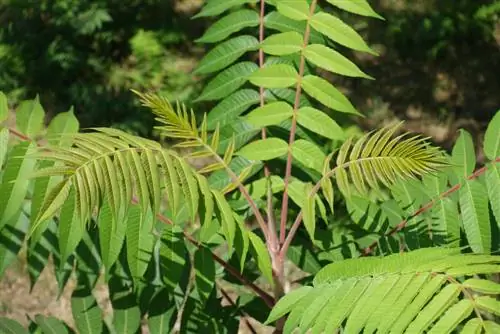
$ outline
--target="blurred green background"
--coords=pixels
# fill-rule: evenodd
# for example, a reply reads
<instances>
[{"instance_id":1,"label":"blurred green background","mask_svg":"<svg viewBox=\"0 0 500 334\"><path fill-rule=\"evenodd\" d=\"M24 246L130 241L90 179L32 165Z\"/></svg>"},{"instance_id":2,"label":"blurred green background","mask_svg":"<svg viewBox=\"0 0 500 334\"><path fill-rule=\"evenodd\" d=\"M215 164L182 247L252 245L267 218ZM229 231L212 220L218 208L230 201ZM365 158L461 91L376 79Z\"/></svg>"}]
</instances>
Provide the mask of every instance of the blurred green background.
<instances>
[{"instance_id":1,"label":"blurred green background","mask_svg":"<svg viewBox=\"0 0 500 334\"><path fill-rule=\"evenodd\" d=\"M50 114L65 111L73 104L83 127L101 125L121 127L143 135L150 134L151 116L137 105L130 88L159 91L172 99L191 104L202 88L205 78L197 78L190 73L206 50L193 42L210 22L206 20L190 20L204 1L196 0L0 0L0 90L6 92L13 103L39 94L42 104ZM376 78L376 82L333 77L329 78L345 91L367 118L358 121L361 128L370 128L395 118L406 119L409 130L427 133L445 147L451 142L458 127L465 127L474 134L480 133L489 119L500 106L500 0L372 0L371 5L387 20L378 22L348 15L341 17L354 25L380 54L377 58L353 53L348 55L368 73ZM196 111L206 111L208 106L194 105Z\"/></svg>"}]
</instances>

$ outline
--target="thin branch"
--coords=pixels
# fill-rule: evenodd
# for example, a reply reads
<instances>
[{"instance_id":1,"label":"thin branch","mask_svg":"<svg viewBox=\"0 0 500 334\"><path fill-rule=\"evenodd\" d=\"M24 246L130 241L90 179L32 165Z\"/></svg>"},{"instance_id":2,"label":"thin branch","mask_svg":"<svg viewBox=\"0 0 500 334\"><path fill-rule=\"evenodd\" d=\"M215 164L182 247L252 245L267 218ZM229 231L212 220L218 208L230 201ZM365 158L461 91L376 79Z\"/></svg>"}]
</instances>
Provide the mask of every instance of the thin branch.
<instances>
[{"instance_id":1,"label":"thin branch","mask_svg":"<svg viewBox=\"0 0 500 334\"><path fill-rule=\"evenodd\" d=\"M288 212L288 190L291 174L293 157L292 156L292 146L294 142L297 124L297 115L299 107L302 87L301 86L305 68L305 57L303 51L302 51L300 59L299 70L298 74L292 120L288 145L288 154L287 158L284 182L284 190L281 210L280 233L280 242L282 245L285 241L287 216ZM312 0L310 7L310 12L308 17L304 34L304 39L303 50L308 45L310 34L310 19L314 13L317 4L317 0Z\"/></svg>"},{"instance_id":2,"label":"thin branch","mask_svg":"<svg viewBox=\"0 0 500 334\"><path fill-rule=\"evenodd\" d=\"M222 266L227 271L237 279L244 285L252 290L263 299L263 300L271 309L274 304L274 298L250 281L240 274L238 270L212 252L211 253L212 258ZM26 141L32 141L32 139L14 129L9 128L9 132L20 139ZM184 235L186 239L199 248L201 246L199 242L193 237L191 235L184 231ZM163 215L161 214L157 214L157 218L161 221L167 224L173 225L173 222ZM134 204L138 204L138 200L134 197L131 202Z\"/></svg>"},{"instance_id":3,"label":"thin branch","mask_svg":"<svg viewBox=\"0 0 500 334\"><path fill-rule=\"evenodd\" d=\"M267 213L268 239L267 240L272 251L276 251L278 248L278 241L276 228L275 223L275 219L273 213L272 192L269 190L267 194L267 207L266 205ZM264 30L265 0L260 0L259 27L259 42L261 46L264 40ZM258 56L259 54L259 67L262 68L264 67L264 54L262 46L259 49ZM260 104L261 107L265 106L264 89L261 85L259 88ZM265 177L269 182L271 174L268 165L264 162L264 173ZM266 139L267 135L266 128L262 128L261 135L262 139Z\"/></svg>"},{"instance_id":4,"label":"thin branch","mask_svg":"<svg viewBox=\"0 0 500 334\"><path fill-rule=\"evenodd\" d=\"M384 235L386 237L392 236L400 231L405 228L409 221L419 215L429 210L438 202L449 196L457 191L462 187L462 183L460 183L455 185L447 190L443 192L436 198L424 205L413 213ZM489 169L486 165L476 170L473 174L472 174L467 177L466 180L472 180L477 178L482 175ZM375 241L363 250L363 257L371 254L378 244L378 241ZM500 156L491 162L494 163L500 163Z\"/></svg>"},{"instance_id":5,"label":"thin branch","mask_svg":"<svg viewBox=\"0 0 500 334\"><path fill-rule=\"evenodd\" d=\"M224 298L229 302L231 306L235 307L243 318L243 320L248 328L251 332L253 334L257 334L257 332L248 319L249 315L244 311L239 308L232 299L226 291L219 285L219 288Z\"/></svg>"}]
</instances>

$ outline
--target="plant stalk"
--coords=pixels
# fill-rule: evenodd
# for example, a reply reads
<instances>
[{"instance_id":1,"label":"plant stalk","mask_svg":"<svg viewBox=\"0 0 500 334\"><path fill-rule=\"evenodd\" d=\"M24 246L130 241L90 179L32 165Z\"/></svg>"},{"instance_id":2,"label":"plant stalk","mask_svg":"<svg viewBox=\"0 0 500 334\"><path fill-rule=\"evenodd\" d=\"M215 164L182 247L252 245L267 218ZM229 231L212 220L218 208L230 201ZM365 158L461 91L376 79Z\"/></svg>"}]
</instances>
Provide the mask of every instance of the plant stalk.
<instances>
[{"instance_id":1,"label":"plant stalk","mask_svg":"<svg viewBox=\"0 0 500 334\"><path fill-rule=\"evenodd\" d=\"M297 115L300 103L301 92L302 90L301 85L305 67L305 57L303 51L302 51L300 59L299 69L297 81L291 128L288 145L288 154L287 158L284 182L284 190L281 210L280 233L280 244L285 243L286 231L286 226L288 210L288 198L289 200L288 190L291 174L293 157L292 156L292 146L295 140L296 129L297 125ZM310 20L315 10L317 4L317 0L312 0L310 7L310 10L304 34L304 39L303 50L308 45L310 34Z\"/></svg>"}]
</instances>

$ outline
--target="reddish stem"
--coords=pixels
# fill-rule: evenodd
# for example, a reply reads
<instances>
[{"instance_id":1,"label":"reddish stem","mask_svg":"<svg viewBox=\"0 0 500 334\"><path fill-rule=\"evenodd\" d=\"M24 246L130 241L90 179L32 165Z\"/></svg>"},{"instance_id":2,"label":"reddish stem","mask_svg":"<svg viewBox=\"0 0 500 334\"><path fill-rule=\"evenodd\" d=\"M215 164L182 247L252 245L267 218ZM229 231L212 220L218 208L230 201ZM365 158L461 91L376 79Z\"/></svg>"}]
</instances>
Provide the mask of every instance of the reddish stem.
<instances>
[{"instance_id":1,"label":"reddish stem","mask_svg":"<svg viewBox=\"0 0 500 334\"><path fill-rule=\"evenodd\" d=\"M272 308L274 305L274 298L270 295L264 291L252 282L251 282L239 273L238 270L233 267L228 263L218 256L212 252L211 253L212 258L222 266L232 275L237 279L244 285L248 287L261 297L268 307ZM32 139L14 129L9 128L9 132L20 139L26 141L32 141ZM200 243L193 237L189 234L187 232L183 231L185 238L197 247L201 247ZM157 218L161 221L167 224L173 225L173 222L163 215L157 213ZM134 204L138 203L137 199L133 198L131 202Z\"/></svg>"},{"instance_id":2,"label":"reddish stem","mask_svg":"<svg viewBox=\"0 0 500 334\"><path fill-rule=\"evenodd\" d=\"M404 229L410 220L432 208L437 202L449 196L453 193L459 190L463 185L459 183L448 189L442 193L436 198L424 205L413 213L407 218L402 221L396 226L384 235L386 238L393 235ZM477 178L486 172L488 168L487 166L483 166L475 171L475 172L466 178L466 180L472 180ZM375 241L371 244L365 248L362 255L365 256L370 255L379 243ZM500 156L491 162L496 163L500 163Z\"/></svg>"},{"instance_id":3,"label":"reddish stem","mask_svg":"<svg viewBox=\"0 0 500 334\"><path fill-rule=\"evenodd\" d=\"M301 54L299 67L299 71L297 79L296 91L294 104L292 122L288 145L288 154L287 158L284 182L284 190L281 210L280 233L280 244L285 243L286 231L286 225L288 210L288 198L289 200L288 189L291 175L292 165L292 148L295 138L297 123L297 114L300 103L301 91L302 87L301 87L305 66L305 57L302 50ZM314 13L317 2L317 0L313 0L310 6L310 11L304 34L304 39L303 50L308 45L310 34L310 19Z\"/></svg>"}]
</instances>

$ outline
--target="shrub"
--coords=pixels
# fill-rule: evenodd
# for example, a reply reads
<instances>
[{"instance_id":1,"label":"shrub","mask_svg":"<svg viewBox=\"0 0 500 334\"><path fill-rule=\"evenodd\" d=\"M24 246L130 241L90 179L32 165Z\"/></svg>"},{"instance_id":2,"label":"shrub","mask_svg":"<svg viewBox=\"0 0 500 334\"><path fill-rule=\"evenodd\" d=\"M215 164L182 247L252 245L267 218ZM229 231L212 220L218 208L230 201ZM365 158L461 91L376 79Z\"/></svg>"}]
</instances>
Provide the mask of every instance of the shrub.
<instances>
[{"instance_id":1,"label":"shrub","mask_svg":"<svg viewBox=\"0 0 500 334\"><path fill-rule=\"evenodd\" d=\"M182 104L172 105L163 95L135 92L142 104L151 110L159 123L157 130L176 144L166 149L160 143L111 128L100 128L78 133L78 122L71 111L58 116L43 130L44 113L38 99L23 102L16 112L16 126L0 131L2 178L0 193L1 274L26 242L26 253L32 284L52 256L61 290L73 274L78 284L72 296L72 310L77 332L138 332L144 320L152 333L178 331L184 333L237 332L240 319L252 318L275 326L275 332L290 333L295 330L330 333L340 327L347 333L384 331L405 332L497 331L499 285L489 278L500 270L500 257L491 254L498 249L500 133L500 113L491 121L483 142L488 164L476 171L472 137L463 130L450 156L418 136L398 132L400 123L357 137L349 137L336 120L340 113L356 116L360 114L341 92L319 76L320 69L352 77L371 78L338 51L343 47L374 53L356 32L315 1L248 1L212 1L207 3L198 16L224 15L198 41L217 44L201 61L197 71L212 76L198 100L218 101L216 106L200 120ZM113 318L104 318L92 292L102 275L109 289ZM353 2L327 0L339 10L380 18L364 0ZM31 330L59 326L61 332L70 329L55 318L39 316L32 320ZM295 282L303 286L290 291L289 262L306 274ZM22 332L22 327L11 319L1 318L0 326ZM6 98L0 94L0 114L4 120L8 111ZM190 164L202 158L204 163L197 169ZM255 51L257 63L250 61Z\"/></svg>"}]
</instances>

